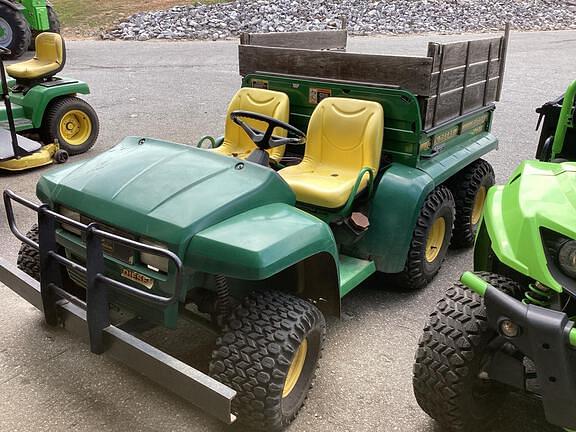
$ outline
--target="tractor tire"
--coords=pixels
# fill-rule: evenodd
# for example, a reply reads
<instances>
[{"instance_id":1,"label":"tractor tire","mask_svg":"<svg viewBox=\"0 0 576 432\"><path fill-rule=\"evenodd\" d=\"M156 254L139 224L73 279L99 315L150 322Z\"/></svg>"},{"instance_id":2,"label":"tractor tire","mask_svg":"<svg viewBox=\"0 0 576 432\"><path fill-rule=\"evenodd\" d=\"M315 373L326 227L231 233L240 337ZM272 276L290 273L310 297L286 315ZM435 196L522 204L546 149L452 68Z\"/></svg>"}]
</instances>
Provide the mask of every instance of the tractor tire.
<instances>
[{"instance_id":1,"label":"tractor tire","mask_svg":"<svg viewBox=\"0 0 576 432\"><path fill-rule=\"evenodd\" d=\"M40 282L40 260L39 251L31 247L27 243L22 243L18 253L17 264L18 268L36 280ZM33 225L25 236L38 244L39 238L38 225Z\"/></svg>"},{"instance_id":2,"label":"tractor tire","mask_svg":"<svg viewBox=\"0 0 576 432\"><path fill-rule=\"evenodd\" d=\"M441 425L444 430L452 432L469 432L489 430L489 423L496 418L495 414L507 393L505 387L499 384L483 381L478 377L487 358L490 343L498 334L488 326L484 299L460 283L455 283L438 303L428 322L420 339L413 372L413 388L416 399L421 408ZM480 272L479 275L492 285L511 295L517 295L520 289L517 283L507 278L490 273Z\"/></svg>"},{"instance_id":3,"label":"tractor tire","mask_svg":"<svg viewBox=\"0 0 576 432\"><path fill-rule=\"evenodd\" d=\"M47 6L47 10L49 22L49 32L56 33L61 33L61 24L58 16L56 12L52 6ZM32 30L32 36L29 48L30 52L35 50L35 40L37 36L44 32L40 31L36 31Z\"/></svg>"},{"instance_id":4,"label":"tractor tire","mask_svg":"<svg viewBox=\"0 0 576 432\"><path fill-rule=\"evenodd\" d=\"M6 59L11 60L19 58L26 52L31 40L32 36L28 23L22 13L5 4L0 3L0 47L8 48L12 53L3 57Z\"/></svg>"},{"instance_id":5,"label":"tractor tire","mask_svg":"<svg viewBox=\"0 0 576 432\"><path fill-rule=\"evenodd\" d=\"M462 248L471 247L474 243L475 235L481 219L482 212L488 189L495 184L495 177L493 168L486 160L478 159L455 176L448 184L454 197L456 205L456 216L451 245L452 248Z\"/></svg>"},{"instance_id":6,"label":"tractor tire","mask_svg":"<svg viewBox=\"0 0 576 432\"><path fill-rule=\"evenodd\" d=\"M97 114L94 110L88 103L81 99L73 96L66 96L58 99L52 102L46 109L40 132L44 143L48 144L58 140L61 149L66 151L71 155L75 155L84 153L90 149L95 143L98 137L99 131L99 122Z\"/></svg>"},{"instance_id":7,"label":"tractor tire","mask_svg":"<svg viewBox=\"0 0 576 432\"><path fill-rule=\"evenodd\" d=\"M432 191L425 200L416 223L404 269L401 273L391 275L390 282L397 288L404 290L413 290L421 288L428 284L438 272L445 258L451 239L455 215L455 203L452 194L448 188L442 185Z\"/></svg>"},{"instance_id":8,"label":"tractor tire","mask_svg":"<svg viewBox=\"0 0 576 432\"><path fill-rule=\"evenodd\" d=\"M251 293L232 313L217 343L210 365L210 376L239 392L233 402L233 410L247 430L275 432L281 430L292 422L303 405L314 380L318 362L321 356L326 326L322 313L313 305L299 298L277 291Z\"/></svg>"}]
</instances>

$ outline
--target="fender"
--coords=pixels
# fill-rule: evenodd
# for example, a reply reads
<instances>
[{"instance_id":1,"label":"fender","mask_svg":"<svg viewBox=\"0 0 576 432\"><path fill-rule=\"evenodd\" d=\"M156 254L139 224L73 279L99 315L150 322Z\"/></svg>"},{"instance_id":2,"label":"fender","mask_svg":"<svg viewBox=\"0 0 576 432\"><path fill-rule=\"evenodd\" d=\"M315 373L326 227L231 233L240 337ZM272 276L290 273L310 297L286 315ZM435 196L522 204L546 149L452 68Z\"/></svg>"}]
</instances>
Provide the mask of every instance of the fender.
<instances>
[{"instance_id":1,"label":"fender","mask_svg":"<svg viewBox=\"0 0 576 432\"><path fill-rule=\"evenodd\" d=\"M41 84L32 87L25 95L21 94L11 94L12 103L23 107L27 117L31 118L34 128L41 128L45 111L49 104L55 99L64 96L73 96L77 94L90 94L89 86L84 82L70 79L62 78L60 84L48 87Z\"/></svg>"},{"instance_id":2,"label":"fender","mask_svg":"<svg viewBox=\"0 0 576 432\"><path fill-rule=\"evenodd\" d=\"M22 4L15 2L14 2L7 0L0 0L0 4L3 4L17 11L21 11L25 10L25 8Z\"/></svg>"},{"instance_id":3,"label":"fender","mask_svg":"<svg viewBox=\"0 0 576 432\"><path fill-rule=\"evenodd\" d=\"M315 217L288 204L276 203L252 209L210 227L196 234L189 243L184 260L186 267L206 273L221 274L234 279L257 281L268 279L278 275L284 271L295 270L297 274L307 279L303 283L291 288L296 294L329 303L330 314L338 314L340 305L337 246L332 232L327 224Z\"/></svg>"},{"instance_id":4,"label":"fender","mask_svg":"<svg viewBox=\"0 0 576 432\"><path fill-rule=\"evenodd\" d=\"M401 164L393 163L384 173L380 179L374 196L373 202L369 216L370 226L365 235L356 247L356 253L362 256L373 256L378 271L388 273L396 273L402 271L404 267L416 221L426 197L435 187L434 179L424 171Z\"/></svg>"}]
</instances>

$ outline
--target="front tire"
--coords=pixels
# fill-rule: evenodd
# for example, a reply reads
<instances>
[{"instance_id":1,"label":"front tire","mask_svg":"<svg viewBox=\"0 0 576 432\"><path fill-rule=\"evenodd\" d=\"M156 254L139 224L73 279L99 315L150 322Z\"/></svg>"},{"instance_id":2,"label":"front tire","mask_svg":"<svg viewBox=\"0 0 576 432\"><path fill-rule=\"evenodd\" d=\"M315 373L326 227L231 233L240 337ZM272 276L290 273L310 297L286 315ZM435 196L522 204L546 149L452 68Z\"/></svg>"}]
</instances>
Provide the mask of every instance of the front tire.
<instances>
[{"instance_id":1,"label":"front tire","mask_svg":"<svg viewBox=\"0 0 576 432\"><path fill-rule=\"evenodd\" d=\"M70 96L61 98L51 103L47 108L44 114L44 118L41 132L42 140L46 145L58 140L61 149L67 151L69 155L75 155L84 153L90 149L95 143L98 137L99 131L99 122L97 114L89 104L80 98Z\"/></svg>"},{"instance_id":2,"label":"front tire","mask_svg":"<svg viewBox=\"0 0 576 432\"><path fill-rule=\"evenodd\" d=\"M292 422L303 405L313 382L325 335L325 320L321 312L313 305L299 298L277 291L254 292L244 300L231 315L221 337L217 341L217 347L213 353L209 372L214 378L236 390L238 394L232 404L239 421L251 430L266 431L280 431Z\"/></svg>"},{"instance_id":3,"label":"front tire","mask_svg":"<svg viewBox=\"0 0 576 432\"><path fill-rule=\"evenodd\" d=\"M458 282L453 285L439 302L431 315L420 340L414 366L413 387L417 402L424 411L450 432L469 432L486 430L489 423L494 420L496 411L501 405L506 392L502 385L482 380L479 375L488 358L489 344L498 334L488 326L484 299ZM514 295L519 292L519 285L510 279L497 275L483 272L478 274L493 286L509 294Z\"/></svg>"},{"instance_id":4,"label":"front tire","mask_svg":"<svg viewBox=\"0 0 576 432\"><path fill-rule=\"evenodd\" d=\"M36 280L40 282L40 262L39 251L25 243L22 243L18 254L17 263L18 268ZM37 225L33 225L26 235L26 237L37 243L39 242L39 233Z\"/></svg>"},{"instance_id":5,"label":"front tire","mask_svg":"<svg viewBox=\"0 0 576 432\"><path fill-rule=\"evenodd\" d=\"M413 234L404 270L400 273L393 275L391 281L395 286L405 290L413 290L421 288L429 283L438 272L445 258L452 234L455 214L455 205L453 197L449 189L442 185L432 191L427 197L419 215Z\"/></svg>"},{"instance_id":6,"label":"front tire","mask_svg":"<svg viewBox=\"0 0 576 432\"><path fill-rule=\"evenodd\" d=\"M22 13L5 4L0 4L0 46L7 48L12 52L4 58L11 60L19 58L26 52L31 40L32 36L28 23Z\"/></svg>"}]
</instances>

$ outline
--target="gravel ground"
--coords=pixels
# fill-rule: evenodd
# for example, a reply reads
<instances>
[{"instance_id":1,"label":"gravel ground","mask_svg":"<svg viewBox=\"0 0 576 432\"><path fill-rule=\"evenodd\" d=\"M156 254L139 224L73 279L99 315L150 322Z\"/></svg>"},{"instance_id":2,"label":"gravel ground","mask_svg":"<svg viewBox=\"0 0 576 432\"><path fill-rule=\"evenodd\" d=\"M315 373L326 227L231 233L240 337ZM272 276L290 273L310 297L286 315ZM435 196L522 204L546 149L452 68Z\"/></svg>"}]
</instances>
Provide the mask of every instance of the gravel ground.
<instances>
[{"instance_id":1,"label":"gravel ground","mask_svg":"<svg viewBox=\"0 0 576 432\"><path fill-rule=\"evenodd\" d=\"M141 13L132 16L102 37L106 39L118 38L128 40L169 39L223 39L236 36L243 32L274 32L337 29L342 27L342 16L347 20L350 33L356 35L388 34L485 32L499 30L508 20L516 30L556 30L576 28L576 0L503 0L497 1L475 0L265 0L236 0L230 2L208 5L177 6L165 11Z\"/></svg>"}]
</instances>

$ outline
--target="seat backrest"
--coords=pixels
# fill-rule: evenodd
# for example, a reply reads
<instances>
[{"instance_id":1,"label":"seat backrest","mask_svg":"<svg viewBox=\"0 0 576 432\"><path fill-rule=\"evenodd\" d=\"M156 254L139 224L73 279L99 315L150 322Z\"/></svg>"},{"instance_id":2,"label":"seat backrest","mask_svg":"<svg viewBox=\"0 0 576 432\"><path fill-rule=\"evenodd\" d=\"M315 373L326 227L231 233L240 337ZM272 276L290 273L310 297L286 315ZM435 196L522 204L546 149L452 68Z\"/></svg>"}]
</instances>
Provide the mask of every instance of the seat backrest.
<instances>
[{"instance_id":1,"label":"seat backrest","mask_svg":"<svg viewBox=\"0 0 576 432\"><path fill-rule=\"evenodd\" d=\"M231 101L228 107L225 129L224 141L223 145L234 152L241 153L250 152L257 148L241 127L234 123L230 118L230 113L237 110L241 110L254 112L272 117L284 122L289 122L289 118L290 102L288 97L285 93L257 88L240 88ZM279 160L284 154L285 146L270 149L269 152L272 159ZM259 121L248 119L243 119L251 126L264 131L267 125ZM286 136L286 131L278 128L273 132L279 136Z\"/></svg>"},{"instance_id":2,"label":"seat backrest","mask_svg":"<svg viewBox=\"0 0 576 432\"><path fill-rule=\"evenodd\" d=\"M329 97L319 103L312 115L309 123L305 153L305 158L311 162L357 172L365 167L372 168L377 172L380 164L384 126L384 112L382 106L376 102L346 98Z\"/></svg>"},{"instance_id":3,"label":"seat backrest","mask_svg":"<svg viewBox=\"0 0 576 432\"><path fill-rule=\"evenodd\" d=\"M64 66L65 58L64 42L61 36L56 33L45 32L40 34L36 37L35 44L36 51L35 58L41 62L52 63L57 63L62 67Z\"/></svg>"}]
</instances>

